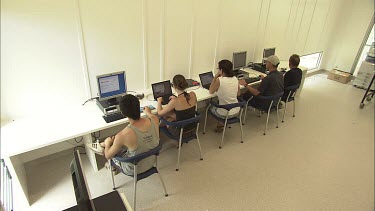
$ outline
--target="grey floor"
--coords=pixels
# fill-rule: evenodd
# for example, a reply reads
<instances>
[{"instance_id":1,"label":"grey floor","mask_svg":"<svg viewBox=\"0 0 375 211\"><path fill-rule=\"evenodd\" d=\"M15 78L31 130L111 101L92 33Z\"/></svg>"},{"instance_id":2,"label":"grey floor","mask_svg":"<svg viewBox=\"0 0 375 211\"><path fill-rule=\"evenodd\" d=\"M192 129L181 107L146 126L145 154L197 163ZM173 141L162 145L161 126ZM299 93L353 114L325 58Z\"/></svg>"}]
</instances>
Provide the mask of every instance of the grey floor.
<instances>
[{"instance_id":1,"label":"grey floor","mask_svg":"<svg viewBox=\"0 0 375 211\"><path fill-rule=\"evenodd\" d=\"M328 80L324 74L318 74L307 78L301 95L297 101L296 117L292 118L292 106L290 105L284 122L276 129L276 114L271 115L268 133L265 137L262 132L266 116L257 117L257 112L249 110L244 130L244 143L240 143L239 125L235 125L227 131L223 148L219 150L218 145L221 135L213 132L214 120L210 120L207 133L203 135L201 130L200 135L204 160L200 162L196 141L183 145L180 171L176 172L175 167L177 156L177 150L173 141L166 139L159 161L160 171L165 181L170 196L165 198L158 177L154 175L138 183L138 208L144 210L341 210L374 210L374 102L372 101L363 109L359 109L359 103L365 91L351 86ZM68 168L73 153L62 152L59 156L27 167L28 172L32 205L24 210L60 210L75 205L75 200ZM85 168L92 197L96 197L111 191L110 175L104 168L95 174L91 168L87 158L83 156ZM123 175L116 175L115 179L120 191L125 193L129 201L133 201L133 180Z\"/></svg>"}]
</instances>

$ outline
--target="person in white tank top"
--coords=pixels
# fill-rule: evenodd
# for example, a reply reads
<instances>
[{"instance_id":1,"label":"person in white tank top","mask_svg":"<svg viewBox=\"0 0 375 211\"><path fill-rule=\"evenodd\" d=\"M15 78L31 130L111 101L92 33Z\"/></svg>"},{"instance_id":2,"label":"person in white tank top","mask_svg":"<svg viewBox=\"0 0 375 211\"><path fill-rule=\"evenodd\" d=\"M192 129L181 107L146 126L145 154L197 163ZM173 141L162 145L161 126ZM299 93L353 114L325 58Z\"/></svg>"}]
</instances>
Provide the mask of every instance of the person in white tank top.
<instances>
[{"instance_id":1,"label":"person in white tank top","mask_svg":"<svg viewBox=\"0 0 375 211\"><path fill-rule=\"evenodd\" d=\"M210 94L217 92L218 99L220 105L232 104L238 102L237 98L240 94L240 88L238 80L234 75L232 62L228 60L221 60L218 64L218 72L213 79L209 89ZM213 114L223 119L225 119L227 115L227 110L222 108L210 107ZM237 116L241 108L237 107L230 110L228 118L231 118ZM219 122L218 122L216 130L217 132L221 132L224 126Z\"/></svg>"}]
</instances>

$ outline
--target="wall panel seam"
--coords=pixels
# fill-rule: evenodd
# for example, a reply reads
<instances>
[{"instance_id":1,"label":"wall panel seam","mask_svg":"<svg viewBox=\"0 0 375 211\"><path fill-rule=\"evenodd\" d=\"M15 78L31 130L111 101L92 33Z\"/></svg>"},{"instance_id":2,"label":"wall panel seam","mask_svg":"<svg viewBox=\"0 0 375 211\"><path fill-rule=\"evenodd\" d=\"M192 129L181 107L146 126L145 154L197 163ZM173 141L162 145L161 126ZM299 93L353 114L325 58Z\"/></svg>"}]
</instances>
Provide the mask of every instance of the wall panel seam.
<instances>
[{"instance_id":1,"label":"wall panel seam","mask_svg":"<svg viewBox=\"0 0 375 211\"><path fill-rule=\"evenodd\" d=\"M314 19L315 11L317 3L318 0L316 0L315 3L312 16L310 21L308 30L304 44L304 46L302 52L304 55L305 53L305 49L306 45L309 35L311 28L313 17Z\"/></svg>"},{"instance_id":2,"label":"wall panel seam","mask_svg":"<svg viewBox=\"0 0 375 211\"><path fill-rule=\"evenodd\" d=\"M81 13L80 8L80 4L79 0L74 0L76 4L76 24L78 32L78 36L79 46L81 57L82 70L84 78L84 83L85 87L86 95L88 98L92 98L92 89L90 81L90 76L88 68L88 64L87 60L86 49L83 30Z\"/></svg>"},{"instance_id":3,"label":"wall panel seam","mask_svg":"<svg viewBox=\"0 0 375 211\"><path fill-rule=\"evenodd\" d=\"M148 58L147 53L148 53L147 48L147 23L146 4L146 0L142 0L141 2L142 8L141 7L142 19L142 30L143 44L142 42L143 48L143 61L144 79L144 89L147 89L148 87L148 60L147 62Z\"/></svg>"}]
</instances>

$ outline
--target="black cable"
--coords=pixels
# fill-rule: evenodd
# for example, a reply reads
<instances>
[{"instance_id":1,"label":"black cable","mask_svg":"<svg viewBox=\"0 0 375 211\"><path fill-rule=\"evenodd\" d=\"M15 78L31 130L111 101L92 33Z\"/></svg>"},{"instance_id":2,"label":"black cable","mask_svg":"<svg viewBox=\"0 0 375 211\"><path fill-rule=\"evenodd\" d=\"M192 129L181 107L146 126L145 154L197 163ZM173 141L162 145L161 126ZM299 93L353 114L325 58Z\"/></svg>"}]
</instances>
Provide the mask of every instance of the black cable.
<instances>
[{"instance_id":1,"label":"black cable","mask_svg":"<svg viewBox=\"0 0 375 211\"><path fill-rule=\"evenodd\" d=\"M95 135L95 131L94 133L91 133L92 138L97 139L101 138L100 137L100 131L98 131L98 136Z\"/></svg>"},{"instance_id":2,"label":"black cable","mask_svg":"<svg viewBox=\"0 0 375 211\"><path fill-rule=\"evenodd\" d=\"M81 146L77 146L76 147L75 146L73 150L74 152L79 148L83 148L85 151L85 147ZM84 152L80 152L80 154L87 154Z\"/></svg>"},{"instance_id":3,"label":"black cable","mask_svg":"<svg viewBox=\"0 0 375 211\"><path fill-rule=\"evenodd\" d=\"M83 138L82 136L81 138L78 142L75 137L74 140L77 144L81 142L82 142Z\"/></svg>"},{"instance_id":4,"label":"black cable","mask_svg":"<svg viewBox=\"0 0 375 211\"><path fill-rule=\"evenodd\" d=\"M89 101L91 101L95 99L98 99L98 97L95 97L91 98L85 101L82 105L83 106Z\"/></svg>"},{"instance_id":5,"label":"black cable","mask_svg":"<svg viewBox=\"0 0 375 211\"><path fill-rule=\"evenodd\" d=\"M146 99L150 101L154 101L154 99L149 99L149 96L153 96L153 94L148 94L146 97Z\"/></svg>"}]
</instances>

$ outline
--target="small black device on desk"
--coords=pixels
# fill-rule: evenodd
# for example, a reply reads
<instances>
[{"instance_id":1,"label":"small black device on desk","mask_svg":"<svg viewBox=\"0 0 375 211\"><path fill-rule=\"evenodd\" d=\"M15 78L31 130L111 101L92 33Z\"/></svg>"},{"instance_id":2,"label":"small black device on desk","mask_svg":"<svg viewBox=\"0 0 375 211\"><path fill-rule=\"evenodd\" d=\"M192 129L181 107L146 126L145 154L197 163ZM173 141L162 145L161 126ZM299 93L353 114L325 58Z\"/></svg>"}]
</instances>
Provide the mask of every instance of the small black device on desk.
<instances>
[{"instance_id":1,"label":"small black device on desk","mask_svg":"<svg viewBox=\"0 0 375 211\"><path fill-rule=\"evenodd\" d=\"M107 122L105 123L108 123L119 120L125 118L120 112L115 112L117 113L106 114L108 115L103 115L103 119Z\"/></svg>"},{"instance_id":2,"label":"small black device on desk","mask_svg":"<svg viewBox=\"0 0 375 211\"><path fill-rule=\"evenodd\" d=\"M201 84L199 82L192 79L186 79L187 83L188 83L188 87L191 87L198 86Z\"/></svg>"},{"instance_id":3,"label":"small black device on desk","mask_svg":"<svg viewBox=\"0 0 375 211\"><path fill-rule=\"evenodd\" d=\"M260 81L260 77L248 77L250 78L246 78L244 79L247 84L253 83L259 81Z\"/></svg>"},{"instance_id":4,"label":"small black device on desk","mask_svg":"<svg viewBox=\"0 0 375 211\"><path fill-rule=\"evenodd\" d=\"M254 63L253 65L253 69L259 72L266 73L267 69L266 71L266 67L265 64L259 63Z\"/></svg>"},{"instance_id":5,"label":"small black device on desk","mask_svg":"<svg viewBox=\"0 0 375 211\"><path fill-rule=\"evenodd\" d=\"M154 99L157 100L157 98L161 97L163 98L162 103L162 105L165 105L169 103L169 97L173 95L172 93L171 84L169 80L166 80L166 81L155 83L151 85L152 87Z\"/></svg>"}]
</instances>

